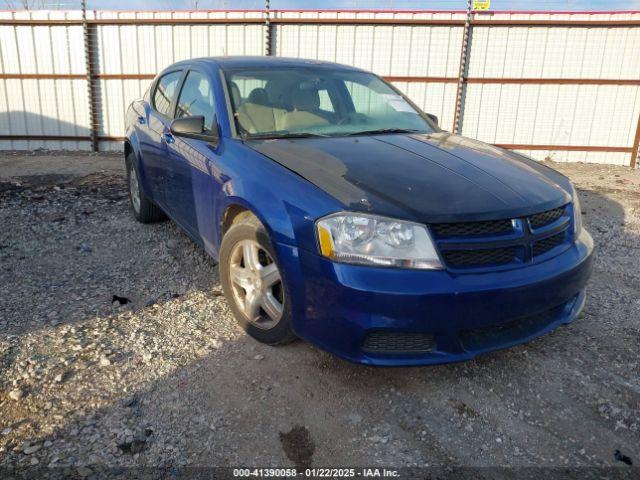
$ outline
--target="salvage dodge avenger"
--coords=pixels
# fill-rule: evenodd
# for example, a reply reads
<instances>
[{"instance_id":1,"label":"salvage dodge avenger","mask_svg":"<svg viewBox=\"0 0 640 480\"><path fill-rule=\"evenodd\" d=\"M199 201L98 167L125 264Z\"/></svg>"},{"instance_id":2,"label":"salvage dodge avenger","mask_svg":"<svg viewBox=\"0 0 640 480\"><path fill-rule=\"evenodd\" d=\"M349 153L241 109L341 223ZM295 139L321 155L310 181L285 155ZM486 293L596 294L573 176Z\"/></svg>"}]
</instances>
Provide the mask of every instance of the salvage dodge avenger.
<instances>
[{"instance_id":1,"label":"salvage dodge avenger","mask_svg":"<svg viewBox=\"0 0 640 480\"><path fill-rule=\"evenodd\" d=\"M126 114L125 157L132 212L141 223L169 217L218 262L222 289L238 322L254 338L268 344L280 344L299 337L350 361L376 365L420 365L465 360L482 353L526 342L576 318L585 304L585 287L593 266L593 241L582 225L579 198L568 178L525 156L440 130L435 116L423 112L397 89L370 72L333 63L269 57L226 57L188 60L171 65L157 76L142 99L132 102Z\"/></svg>"}]
</instances>

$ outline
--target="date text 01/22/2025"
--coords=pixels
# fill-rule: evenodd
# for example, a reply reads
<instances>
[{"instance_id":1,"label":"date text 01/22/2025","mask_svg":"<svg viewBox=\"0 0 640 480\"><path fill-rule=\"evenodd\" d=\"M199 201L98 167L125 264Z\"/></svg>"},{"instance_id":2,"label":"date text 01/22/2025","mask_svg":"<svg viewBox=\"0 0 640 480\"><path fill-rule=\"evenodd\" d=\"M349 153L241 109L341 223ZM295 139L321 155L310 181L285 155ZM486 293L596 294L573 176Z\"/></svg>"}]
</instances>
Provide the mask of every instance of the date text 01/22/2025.
<instances>
[{"instance_id":1,"label":"date text 01/22/2025","mask_svg":"<svg viewBox=\"0 0 640 480\"><path fill-rule=\"evenodd\" d=\"M396 470L383 468L312 468L303 469L289 468L241 468L233 470L233 477L296 477L298 476L306 478L353 478L357 477L370 478L382 477L391 478L398 477L400 473Z\"/></svg>"}]
</instances>

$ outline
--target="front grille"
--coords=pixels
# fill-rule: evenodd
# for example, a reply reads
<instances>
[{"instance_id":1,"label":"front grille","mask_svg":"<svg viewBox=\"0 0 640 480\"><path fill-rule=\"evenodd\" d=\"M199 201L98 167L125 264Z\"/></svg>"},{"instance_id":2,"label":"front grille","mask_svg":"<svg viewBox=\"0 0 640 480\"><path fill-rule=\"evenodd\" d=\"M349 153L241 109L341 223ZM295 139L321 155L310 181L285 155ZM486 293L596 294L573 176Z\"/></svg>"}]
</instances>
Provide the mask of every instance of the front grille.
<instances>
[{"instance_id":1,"label":"front grille","mask_svg":"<svg viewBox=\"0 0 640 480\"><path fill-rule=\"evenodd\" d=\"M430 225L443 259L449 267L459 269L467 268L500 266L531 261L535 257L540 255L567 241L566 233L570 223L565 215L566 208L563 206L526 217L475 222L435 223ZM544 235L544 227L564 230L547 238L537 239ZM560 225L556 224L562 217L565 221Z\"/></svg>"},{"instance_id":2,"label":"front grille","mask_svg":"<svg viewBox=\"0 0 640 480\"><path fill-rule=\"evenodd\" d=\"M529 218L530 224L533 229L537 229L549 224L559 219L563 214L564 210L563 206L555 209L550 210L540 213L532 215Z\"/></svg>"},{"instance_id":3,"label":"front grille","mask_svg":"<svg viewBox=\"0 0 640 480\"><path fill-rule=\"evenodd\" d=\"M537 256L542 254L563 243L565 239L565 231L559 233L536 242L533 245L533 256Z\"/></svg>"},{"instance_id":4,"label":"front grille","mask_svg":"<svg viewBox=\"0 0 640 480\"><path fill-rule=\"evenodd\" d=\"M453 267L468 267L488 265L500 265L513 262L517 254L517 247L508 247L506 248L466 250L444 250L442 254L447 264Z\"/></svg>"},{"instance_id":5,"label":"front grille","mask_svg":"<svg viewBox=\"0 0 640 480\"><path fill-rule=\"evenodd\" d=\"M557 319L562 312L566 304L565 303L537 314L524 317L502 324L460 331L458 336L465 350L473 351L500 345L528 337L542 330Z\"/></svg>"},{"instance_id":6,"label":"front grille","mask_svg":"<svg viewBox=\"0 0 640 480\"><path fill-rule=\"evenodd\" d=\"M513 226L512 221L508 219L500 220L476 222L443 223L431 225L432 230L437 237L457 237L474 236L493 235L513 232Z\"/></svg>"},{"instance_id":7,"label":"front grille","mask_svg":"<svg viewBox=\"0 0 640 480\"><path fill-rule=\"evenodd\" d=\"M367 335L363 343L363 350L368 352L377 353L385 353L394 354L427 352L433 350L436 345L433 336L429 334L406 332L375 331Z\"/></svg>"}]
</instances>

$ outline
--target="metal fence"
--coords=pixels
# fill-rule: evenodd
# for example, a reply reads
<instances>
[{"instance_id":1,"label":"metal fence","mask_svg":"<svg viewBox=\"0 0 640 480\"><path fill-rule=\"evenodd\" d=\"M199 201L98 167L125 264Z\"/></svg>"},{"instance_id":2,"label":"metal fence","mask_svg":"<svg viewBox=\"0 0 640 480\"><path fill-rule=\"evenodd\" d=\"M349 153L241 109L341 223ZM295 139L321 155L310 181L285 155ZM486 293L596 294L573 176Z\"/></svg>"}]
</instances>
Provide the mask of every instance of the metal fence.
<instances>
[{"instance_id":1,"label":"metal fence","mask_svg":"<svg viewBox=\"0 0 640 480\"><path fill-rule=\"evenodd\" d=\"M88 12L85 19L81 11L0 12L0 149L120 149L124 132L123 113L130 101L141 96L156 72L173 62L190 57L224 55L278 55L335 61L375 71L396 85L426 111L439 116L442 128L459 131L464 135L523 152L538 159L551 158L557 161L584 161L636 166L640 131L640 12L578 13L503 12L477 13L410 11L272 11L267 25L264 11L129 12Z\"/></svg>"}]
</instances>

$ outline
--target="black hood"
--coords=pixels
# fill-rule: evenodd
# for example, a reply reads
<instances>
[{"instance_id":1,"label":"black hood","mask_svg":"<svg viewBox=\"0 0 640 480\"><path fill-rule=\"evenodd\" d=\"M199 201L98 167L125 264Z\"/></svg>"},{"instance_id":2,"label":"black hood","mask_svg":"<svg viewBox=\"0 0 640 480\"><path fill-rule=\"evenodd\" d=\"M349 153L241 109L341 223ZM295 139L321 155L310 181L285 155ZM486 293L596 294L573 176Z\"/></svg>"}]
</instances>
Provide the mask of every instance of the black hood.
<instances>
[{"instance_id":1,"label":"black hood","mask_svg":"<svg viewBox=\"0 0 640 480\"><path fill-rule=\"evenodd\" d=\"M571 201L571 187L566 177L545 166L512 152L452 134L441 132L430 134L403 134L347 137L259 140L246 142L250 147L295 172L342 202L346 209L426 222L442 222L460 220L483 220L520 217L554 208Z\"/></svg>"}]
</instances>

